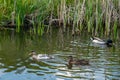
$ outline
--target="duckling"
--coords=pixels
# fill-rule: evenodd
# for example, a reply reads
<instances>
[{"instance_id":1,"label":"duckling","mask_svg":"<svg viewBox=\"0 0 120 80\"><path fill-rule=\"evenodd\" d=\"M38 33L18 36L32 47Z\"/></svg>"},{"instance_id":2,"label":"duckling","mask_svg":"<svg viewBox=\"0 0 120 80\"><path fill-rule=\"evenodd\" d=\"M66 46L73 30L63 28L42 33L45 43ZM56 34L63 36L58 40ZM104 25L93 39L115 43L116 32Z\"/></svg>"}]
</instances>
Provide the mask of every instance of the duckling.
<instances>
[{"instance_id":1,"label":"duckling","mask_svg":"<svg viewBox=\"0 0 120 80\"><path fill-rule=\"evenodd\" d=\"M84 59L79 60L75 60L74 61L73 56L69 56L69 59L68 64L66 64L69 70L70 69L73 67L73 63L75 65L84 65L82 66L86 65L89 65L89 61Z\"/></svg>"},{"instance_id":2,"label":"duckling","mask_svg":"<svg viewBox=\"0 0 120 80\"><path fill-rule=\"evenodd\" d=\"M97 37L91 37L92 42L95 43L102 45L108 45L106 46L111 47L113 42L111 39L109 39L106 41L103 40Z\"/></svg>"},{"instance_id":3,"label":"duckling","mask_svg":"<svg viewBox=\"0 0 120 80\"><path fill-rule=\"evenodd\" d=\"M30 51L32 52L29 54L32 58L33 60L37 60L38 62L38 60L47 59L53 59L55 57L51 56L50 56L46 54L38 54L34 51Z\"/></svg>"}]
</instances>

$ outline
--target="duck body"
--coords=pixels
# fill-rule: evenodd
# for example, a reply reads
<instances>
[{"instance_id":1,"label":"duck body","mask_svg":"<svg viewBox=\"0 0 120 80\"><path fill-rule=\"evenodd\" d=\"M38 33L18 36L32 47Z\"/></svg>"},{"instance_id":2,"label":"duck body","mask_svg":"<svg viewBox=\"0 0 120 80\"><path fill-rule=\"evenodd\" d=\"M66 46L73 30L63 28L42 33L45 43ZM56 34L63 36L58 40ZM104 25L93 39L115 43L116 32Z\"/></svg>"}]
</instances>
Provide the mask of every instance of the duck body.
<instances>
[{"instance_id":1,"label":"duck body","mask_svg":"<svg viewBox=\"0 0 120 80\"><path fill-rule=\"evenodd\" d=\"M80 59L82 60L76 60L71 63L74 63L76 65L89 65L89 61L84 59Z\"/></svg>"},{"instance_id":2,"label":"duck body","mask_svg":"<svg viewBox=\"0 0 120 80\"><path fill-rule=\"evenodd\" d=\"M42 60L43 59L44 60L49 59L53 59L54 57L53 56L49 56L46 54L36 54L36 52L34 51L30 51L32 52L28 55L31 55L31 58L34 60Z\"/></svg>"},{"instance_id":3,"label":"duck body","mask_svg":"<svg viewBox=\"0 0 120 80\"><path fill-rule=\"evenodd\" d=\"M111 39L109 39L106 41L103 40L97 37L91 37L92 42L97 44L104 45L108 45L106 46L111 47L113 42Z\"/></svg>"},{"instance_id":4,"label":"duck body","mask_svg":"<svg viewBox=\"0 0 120 80\"><path fill-rule=\"evenodd\" d=\"M39 59L52 59L54 57L49 56L46 54L38 54L37 57Z\"/></svg>"},{"instance_id":5,"label":"duck body","mask_svg":"<svg viewBox=\"0 0 120 80\"><path fill-rule=\"evenodd\" d=\"M71 69L73 65L80 65L84 66L85 65L89 65L89 61L84 59L78 60L74 60L72 56L69 56L69 59L68 64L66 64L69 70L70 69Z\"/></svg>"},{"instance_id":6,"label":"duck body","mask_svg":"<svg viewBox=\"0 0 120 80\"><path fill-rule=\"evenodd\" d=\"M91 38L92 42L100 44L106 44L106 42L101 39L96 37L93 37Z\"/></svg>"}]
</instances>

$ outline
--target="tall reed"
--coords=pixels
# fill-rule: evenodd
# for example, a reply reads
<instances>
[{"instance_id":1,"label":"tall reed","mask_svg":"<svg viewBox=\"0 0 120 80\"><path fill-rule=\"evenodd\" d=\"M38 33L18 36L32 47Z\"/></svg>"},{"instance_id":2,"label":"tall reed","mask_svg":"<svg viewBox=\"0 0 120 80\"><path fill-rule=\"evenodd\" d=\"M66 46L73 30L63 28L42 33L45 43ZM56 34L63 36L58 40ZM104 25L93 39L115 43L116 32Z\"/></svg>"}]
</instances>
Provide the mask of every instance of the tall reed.
<instances>
[{"instance_id":1,"label":"tall reed","mask_svg":"<svg viewBox=\"0 0 120 80\"><path fill-rule=\"evenodd\" d=\"M66 27L70 26L72 27L72 31L73 35L76 31L79 31L80 33L84 30L86 30L91 33L95 35L103 35L103 33L105 33L104 35L110 36L113 31L114 36L116 36L117 30L120 25L120 0L33 0L35 1L29 0L0 0L0 5L1 3L0 10L0 23L1 27L4 23L5 25L5 21L9 20L14 24L16 25L16 30L17 32L21 32L25 26L24 27L25 18L29 16L30 17L26 19L29 23L33 27L31 31L33 31L36 35L36 33L40 34L44 32L45 28L48 28L47 32L48 31L53 28L52 27L51 25L54 23L60 23L55 25L56 26L63 26L63 30L66 31ZM11 14L14 13L14 15Z\"/></svg>"}]
</instances>

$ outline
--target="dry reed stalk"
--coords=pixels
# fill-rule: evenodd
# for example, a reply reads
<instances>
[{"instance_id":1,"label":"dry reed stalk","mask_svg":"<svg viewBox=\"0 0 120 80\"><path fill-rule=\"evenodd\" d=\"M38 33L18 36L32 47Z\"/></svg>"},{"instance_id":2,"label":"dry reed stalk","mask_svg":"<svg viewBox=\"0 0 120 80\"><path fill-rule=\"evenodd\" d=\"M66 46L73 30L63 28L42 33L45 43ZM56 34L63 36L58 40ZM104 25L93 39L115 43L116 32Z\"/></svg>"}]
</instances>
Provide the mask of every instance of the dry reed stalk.
<instances>
[{"instance_id":1,"label":"dry reed stalk","mask_svg":"<svg viewBox=\"0 0 120 80\"><path fill-rule=\"evenodd\" d=\"M73 19L73 24L72 31L72 35L76 34L75 33L75 14L76 16L75 12L74 12ZM77 0L74 0L74 6L73 11L74 11L76 11L76 7L75 6L77 2L75 1Z\"/></svg>"},{"instance_id":2,"label":"dry reed stalk","mask_svg":"<svg viewBox=\"0 0 120 80\"><path fill-rule=\"evenodd\" d=\"M49 31L52 29L50 29L52 22L53 18L52 20L53 15L52 17L53 13L52 10L50 16L49 20L49 24L47 29L47 33L52 31Z\"/></svg>"},{"instance_id":3,"label":"dry reed stalk","mask_svg":"<svg viewBox=\"0 0 120 80\"><path fill-rule=\"evenodd\" d=\"M84 0L81 6L80 14L79 15L78 22L80 22L80 30L82 30L81 26L85 16L85 0Z\"/></svg>"},{"instance_id":4,"label":"dry reed stalk","mask_svg":"<svg viewBox=\"0 0 120 80\"><path fill-rule=\"evenodd\" d=\"M109 35L110 31L110 26L111 20L111 16L113 8L111 4L111 1L109 1L108 4L108 10L109 8L108 13L108 31L107 35Z\"/></svg>"},{"instance_id":5,"label":"dry reed stalk","mask_svg":"<svg viewBox=\"0 0 120 80\"><path fill-rule=\"evenodd\" d=\"M109 5L110 1L108 0L105 2L106 8L106 14L105 27L106 27L105 30L106 28L105 34L108 35L109 35L110 29L110 23L111 15L111 11L112 11L109 6L111 5Z\"/></svg>"},{"instance_id":6,"label":"dry reed stalk","mask_svg":"<svg viewBox=\"0 0 120 80\"><path fill-rule=\"evenodd\" d=\"M70 16L71 18L70 13L71 9L70 11L70 5L67 9L66 15L67 17L67 24L70 24Z\"/></svg>"},{"instance_id":7,"label":"dry reed stalk","mask_svg":"<svg viewBox=\"0 0 120 80\"><path fill-rule=\"evenodd\" d=\"M63 3L63 23L64 31L65 33L66 23L66 0L64 0Z\"/></svg>"},{"instance_id":8,"label":"dry reed stalk","mask_svg":"<svg viewBox=\"0 0 120 80\"><path fill-rule=\"evenodd\" d=\"M98 0L96 0L96 13L95 11L96 17L95 15L96 26L95 35L97 35L98 29Z\"/></svg>"},{"instance_id":9,"label":"dry reed stalk","mask_svg":"<svg viewBox=\"0 0 120 80\"><path fill-rule=\"evenodd\" d=\"M66 1L65 0L61 0L60 9L60 13L59 17L60 21L59 22L59 26L62 22L63 26L63 28L65 29L63 29L65 32L66 20L65 22L66 14Z\"/></svg>"},{"instance_id":10,"label":"dry reed stalk","mask_svg":"<svg viewBox=\"0 0 120 80\"><path fill-rule=\"evenodd\" d=\"M11 17L12 25L15 25L15 12L14 10L11 14Z\"/></svg>"}]
</instances>

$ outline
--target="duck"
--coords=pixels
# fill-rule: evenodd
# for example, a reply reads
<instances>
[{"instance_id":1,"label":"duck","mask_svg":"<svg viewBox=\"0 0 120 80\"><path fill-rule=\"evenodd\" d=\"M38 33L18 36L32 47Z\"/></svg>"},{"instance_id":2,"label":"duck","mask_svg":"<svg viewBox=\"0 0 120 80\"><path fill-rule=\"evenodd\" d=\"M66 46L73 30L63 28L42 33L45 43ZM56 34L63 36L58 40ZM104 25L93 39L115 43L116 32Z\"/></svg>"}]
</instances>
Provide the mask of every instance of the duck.
<instances>
[{"instance_id":1,"label":"duck","mask_svg":"<svg viewBox=\"0 0 120 80\"><path fill-rule=\"evenodd\" d=\"M31 51L29 54L33 60L38 60L36 61L42 60L53 59L55 57L51 56L50 56L46 54L38 54L34 51Z\"/></svg>"},{"instance_id":2,"label":"duck","mask_svg":"<svg viewBox=\"0 0 120 80\"><path fill-rule=\"evenodd\" d=\"M104 45L108 45L106 46L111 47L113 45L113 41L110 39L108 39L105 41L97 37L91 37L92 42L97 44Z\"/></svg>"},{"instance_id":3,"label":"duck","mask_svg":"<svg viewBox=\"0 0 120 80\"><path fill-rule=\"evenodd\" d=\"M68 69L72 69L73 65L80 65L84 66L85 65L89 65L89 61L84 59L80 59L76 60L73 59L73 56L69 56L68 64L66 64L68 68Z\"/></svg>"}]
</instances>

